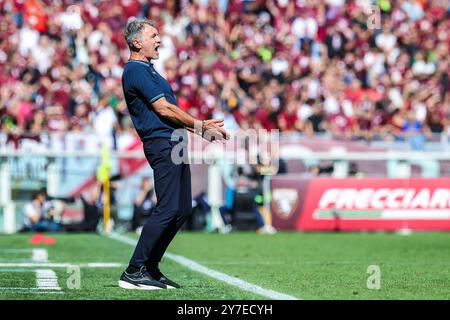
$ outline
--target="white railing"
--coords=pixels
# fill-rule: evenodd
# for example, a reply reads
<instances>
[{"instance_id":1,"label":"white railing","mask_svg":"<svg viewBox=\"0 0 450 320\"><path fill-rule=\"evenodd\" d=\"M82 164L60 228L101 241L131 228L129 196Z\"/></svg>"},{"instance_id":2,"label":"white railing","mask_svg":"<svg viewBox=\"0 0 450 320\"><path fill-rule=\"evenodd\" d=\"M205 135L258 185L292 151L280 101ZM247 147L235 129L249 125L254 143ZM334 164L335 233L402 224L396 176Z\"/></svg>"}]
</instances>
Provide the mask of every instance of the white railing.
<instances>
[{"instance_id":1,"label":"white railing","mask_svg":"<svg viewBox=\"0 0 450 320\"><path fill-rule=\"evenodd\" d=\"M305 148L299 148L295 145L280 146L280 155L284 160L314 161L327 160L333 162L334 166L333 177L342 178L348 176L349 163L353 161L387 161L388 177L397 178L408 178L411 174L411 165L418 165L422 167L422 177L438 177L440 170L440 161L450 161L450 152L400 152L396 151L376 152L350 152L340 149L336 149L329 152L305 152ZM45 179L48 193L51 194L57 191L60 172L58 167L54 165L56 159L73 158L89 158L100 159L101 152L66 152L44 151L29 152L21 151L0 151L0 206L3 210L3 225L5 234L15 232L15 204L12 198L12 178L10 164L10 159L31 159L38 157L45 159ZM220 159L214 158L218 156L210 153L207 155L209 163L208 178L208 195L213 209L221 206L223 197ZM143 151L137 152L110 152L111 159L144 159ZM190 152L191 160L206 156L198 152ZM234 154L228 154L229 159L233 158Z\"/></svg>"}]
</instances>

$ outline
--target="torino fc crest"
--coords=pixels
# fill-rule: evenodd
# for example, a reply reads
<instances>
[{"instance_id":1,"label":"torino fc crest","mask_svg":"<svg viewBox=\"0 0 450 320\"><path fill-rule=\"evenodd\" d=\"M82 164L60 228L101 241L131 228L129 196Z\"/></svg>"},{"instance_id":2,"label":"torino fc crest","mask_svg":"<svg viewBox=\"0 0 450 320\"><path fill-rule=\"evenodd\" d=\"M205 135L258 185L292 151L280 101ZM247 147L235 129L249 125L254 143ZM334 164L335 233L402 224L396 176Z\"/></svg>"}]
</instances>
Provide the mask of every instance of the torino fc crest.
<instances>
[{"instance_id":1,"label":"torino fc crest","mask_svg":"<svg viewBox=\"0 0 450 320\"><path fill-rule=\"evenodd\" d=\"M281 188L277 189L274 189L273 194L273 205L275 213L282 219L288 219L296 210L298 206L298 194L297 189L289 188Z\"/></svg>"}]
</instances>

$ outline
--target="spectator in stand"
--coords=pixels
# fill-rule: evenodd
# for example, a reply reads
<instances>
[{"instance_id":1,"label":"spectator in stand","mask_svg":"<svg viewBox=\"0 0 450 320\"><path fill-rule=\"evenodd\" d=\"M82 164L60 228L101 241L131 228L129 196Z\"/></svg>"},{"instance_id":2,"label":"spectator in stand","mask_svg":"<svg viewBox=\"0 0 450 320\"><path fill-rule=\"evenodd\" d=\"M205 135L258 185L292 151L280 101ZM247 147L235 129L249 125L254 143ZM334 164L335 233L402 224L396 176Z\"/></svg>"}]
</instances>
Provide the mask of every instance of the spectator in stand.
<instances>
[{"instance_id":1,"label":"spectator in stand","mask_svg":"<svg viewBox=\"0 0 450 320\"><path fill-rule=\"evenodd\" d=\"M422 121L433 118L432 122L448 126L448 103L450 98L449 63L450 25L448 1L421 1L417 0L387 1L291 1L277 0L255 1L189 1L129 0L93 1L5 0L0 3L2 36L0 40L0 116L2 127L18 136L29 130L60 132L71 130L87 132L94 131L108 137L123 129L123 120L128 116L120 88L120 76L129 51L120 31L130 17L137 16L157 20L162 42L157 68L169 81L176 95L180 97L180 106L204 119L223 112L232 117L241 128L274 128L289 132L330 133L342 139L389 139L394 117L411 110L411 97L417 104L425 106L420 116ZM380 29L368 27L368 5L380 5ZM437 93L437 98L429 100L429 96L419 94L429 90ZM108 122L104 130L98 129L99 118ZM440 110L437 116L430 117L431 110ZM442 132L440 126L432 125L433 130Z\"/></svg>"}]
</instances>

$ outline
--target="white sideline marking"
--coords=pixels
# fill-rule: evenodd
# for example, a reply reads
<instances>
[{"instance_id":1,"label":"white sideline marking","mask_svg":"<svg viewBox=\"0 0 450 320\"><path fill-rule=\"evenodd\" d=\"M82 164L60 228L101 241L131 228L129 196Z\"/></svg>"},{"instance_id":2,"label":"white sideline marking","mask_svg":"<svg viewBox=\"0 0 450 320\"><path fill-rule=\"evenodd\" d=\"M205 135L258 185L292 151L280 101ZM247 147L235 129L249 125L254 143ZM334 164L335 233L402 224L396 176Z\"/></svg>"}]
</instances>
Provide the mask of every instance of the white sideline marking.
<instances>
[{"instance_id":1,"label":"white sideline marking","mask_svg":"<svg viewBox=\"0 0 450 320\"><path fill-rule=\"evenodd\" d=\"M48 251L45 249L33 249L32 252L32 261L35 262L47 262L48 260Z\"/></svg>"},{"instance_id":2,"label":"white sideline marking","mask_svg":"<svg viewBox=\"0 0 450 320\"><path fill-rule=\"evenodd\" d=\"M0 287L0 290L31 290L35 291L40 289L36 287L35 287Z\"/></svg>"},{"instance_id":3,"label":"white sideline marking","mask_svg":"<svg viewBox=\"0 0 450 320\"><path fill-rule=\"evenodd\" d=\"M58 283L58 277L54 271L50 269L39 269L37 270L36 271L36 286L38 290L50 290L61 291L61 288Z\"/></svg>"},{"instance_id":4,"label":"white sideline marking","mask_svg":"<svg viewBox=\"0 0 450 320\"><path fill-rule=\"evenodd\" d=\"M16 293L25 294L29 293L38 294L64 294L64 292L62 291L40 291L39 288L31 287L30 288L24 287L0 287L0 291L5 291L1 293L4 294L18 294Z\"/></svg>"},{"instance_id":5,"label":"white sideline marking","mask_svg":"<svg viewBox=\"0 0 450 320\"><path fill-rule=\"evenodd\" d=\"M40 269L36 270L36 285L38 290L51 290L60 291L61 289L58 283L58 279L56 274L53 270L49 269Z\"/></svg>"},{"instance_id":6,"label":"white sideline marking","mask_svg":"<svg viewBox=\"0 0 450 320\"><path fill-rule=\"evenodd\" d=\"M9 291L11 292L6 292L4 293L11 294L40 294L38 295L45 294L64 294L64 292L60 291Z\"/></svg>"},{"instance_id":7,"label":"white sideline marking","mask_svg":"<svg viewBox=\"0 0 450 320\"><path fill-rule=\"evenodd\" d=\"M272 290L266 289L256 285L250 283L225 274L206 267L194 261L178 255L172 254L167 252L165 256L170 259L196 272L202 273L206 275L216 279L224 282L230 285L235 286L245 291L258 294L265 297L277 300L299 300L299 298L285 294ZM137 241L133 239L126 236L115 234L113 234L108 237L134 246L137 244Z\"/></svg>"},{"instance_id":8,"label":"white sideline marking","mask_svg":"<svg viewBox=\"0 0 450 320\"><path fill-rule=\"evenodd\" d=\"M34 272L34 270L26 269L1 269L0 267L0 274L1 272L8 273L19 273L30 272Z\"/></svg>"},{"instance_id":9,"label":"white sideline marking","mask_svg":"<svg viewBox=\"0 0 450 320\"><path fill-rule=\"evenodd\" d=\"M124 267L126 264L112 262L108 262L104 263L100 262L82 263L76 264L78 263L52 263L48 262L48 263L42 262L44 263L0 263L0 267L15 267L34 268L38 267L55 268L66 268L70 266L78 266L84 268L111 268Z\"/></svg>"},{"instance_id":10,"label":"white sideline marking","mask_svg":"<svg viewBox=\"0 0 450 320\"><path fill-rule=\"evenodd\" d=\"M19 258L15 257L11 258L0 258L0 261L13 261L17 262L20 261L41 262L49 262L48 259L48 253L47 249L37 248L33 249L2 249L0 250L0 254L8 254L21 253L19 254L27 253L31 253L31 258Z\"/></svg>"}]
</instances>

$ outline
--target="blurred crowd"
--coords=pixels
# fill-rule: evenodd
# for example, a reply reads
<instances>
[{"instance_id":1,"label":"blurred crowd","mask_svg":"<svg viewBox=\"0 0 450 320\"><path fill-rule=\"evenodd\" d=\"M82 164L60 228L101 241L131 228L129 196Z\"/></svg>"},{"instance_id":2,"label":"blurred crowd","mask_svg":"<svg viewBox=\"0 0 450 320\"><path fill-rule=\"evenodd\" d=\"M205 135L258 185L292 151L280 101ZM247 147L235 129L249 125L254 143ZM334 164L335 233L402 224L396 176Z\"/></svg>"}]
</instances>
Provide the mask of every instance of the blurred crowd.
<instances>
[{"instance_id":1,"label":"blurred crowd","mask_svg":"<svg viewBox=\"0 0 450 320\"><path fill-rule=\"evenodd\" d=\"M450 132L450 84L449 80L450 6L448 1L406 0L291 0L246 1L242 0L110 0L2 0L0 4L0 130L14 134L77 131L95 132L98 136L109 136L132 127L121 89L121 74L129 54L122 30L129 17L144 17L155 20L162 36L161 58L153 63L169 81L178 99L179 106L199 118L224 117L228 129L262 128L309 134L324 133L343 139L402 139L409 136L431 137L433 133Z\"/></svg>"}]
</instances>

